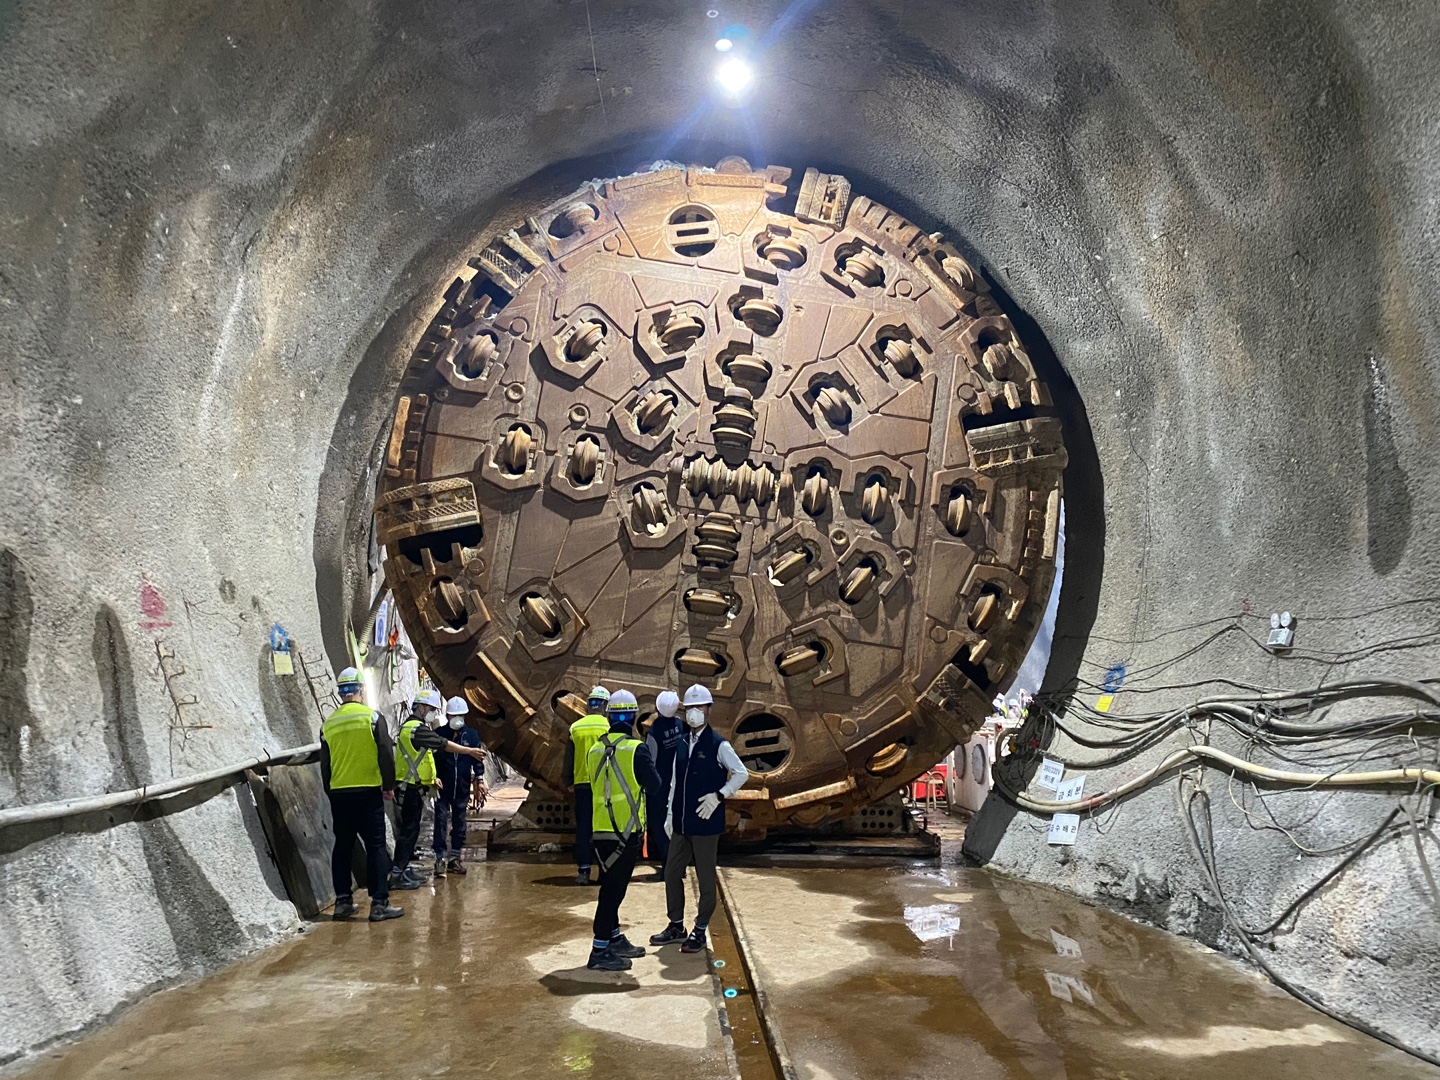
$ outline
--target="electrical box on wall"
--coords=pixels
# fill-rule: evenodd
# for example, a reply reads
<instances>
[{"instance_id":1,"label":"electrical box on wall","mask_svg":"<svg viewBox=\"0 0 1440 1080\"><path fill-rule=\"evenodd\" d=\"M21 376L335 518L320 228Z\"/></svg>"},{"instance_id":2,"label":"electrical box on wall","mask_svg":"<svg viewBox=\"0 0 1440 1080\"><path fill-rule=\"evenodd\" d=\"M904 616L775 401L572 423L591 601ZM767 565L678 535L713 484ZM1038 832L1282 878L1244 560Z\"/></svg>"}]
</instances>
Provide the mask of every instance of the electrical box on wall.
<instances>
[{"instance_id":1,"label":"electrical box on wall","mask_svg":"<svg viewBox=\"0 0 1440 1080\"><path fill-rule=\"evenodd\" d=\"M1266 644L1273 652L1293 648L1294 636L1294 619L1289 611L1271 614L1270 621L1271 628Z\"/></svg>"}]
</instances>

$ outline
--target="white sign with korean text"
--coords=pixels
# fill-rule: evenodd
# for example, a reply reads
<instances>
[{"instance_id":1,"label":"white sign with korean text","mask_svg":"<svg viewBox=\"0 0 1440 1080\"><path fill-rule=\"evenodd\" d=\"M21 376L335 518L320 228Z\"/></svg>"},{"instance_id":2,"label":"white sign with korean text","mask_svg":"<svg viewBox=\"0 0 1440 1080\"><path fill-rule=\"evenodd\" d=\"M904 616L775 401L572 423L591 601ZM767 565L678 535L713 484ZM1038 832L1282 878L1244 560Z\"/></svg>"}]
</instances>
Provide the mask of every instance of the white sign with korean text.
<instances>
[{"instance_id":1,"label":"white sign with korean text","mask_svg":"<svg viewBox=\"0 0 1440 1080\"><path fill-rule=\"evenodd\" d=\"M1079 814L1057 813L1052 816L1047 837L1047 842L1052 845L1074 845L1078 836L1078 830L1080 819Z\"/></svg>"},{"instance_id":2,"label":"white sign with korean text","mask_svg":"<svg viewBox=\"0 0 1440 1080\"><path fill-rule=\"evenodd\" d=\"M1058 787L1062 780L1064 767L1061 763L1045 757L1042 762L1041 770L1035 781L1037 787L1054 790Z\"/></svg>"},{"instance_id":3,"label":"white sign with korean text","mask_svg":"<svg viewBox=\"0 0 1440 1080\"><path fill-rule=\"evenodd\" d=\"M1085 781L1085 776L1081 775L1061 782L1056 789L1056 802L1073 802L1078 801L1082 798Z\"/></svg>"}]
</instances>

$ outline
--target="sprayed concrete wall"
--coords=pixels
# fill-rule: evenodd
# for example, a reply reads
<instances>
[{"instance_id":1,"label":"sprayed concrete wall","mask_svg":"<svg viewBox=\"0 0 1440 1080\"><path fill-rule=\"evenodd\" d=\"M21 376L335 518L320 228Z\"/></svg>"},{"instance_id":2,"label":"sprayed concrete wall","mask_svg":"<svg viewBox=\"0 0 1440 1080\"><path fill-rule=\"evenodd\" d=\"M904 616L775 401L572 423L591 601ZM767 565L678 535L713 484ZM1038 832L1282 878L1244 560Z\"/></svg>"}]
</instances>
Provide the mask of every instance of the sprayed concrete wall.
<instances>
[{"instance_id":1,"label":"sprayed concrete wall","mask_svg":"<svg viewBox=\"0 0 1440 1080\"><path fill-rule=\"evenodd\" d=\"M744 113L704 109L714 28L703 4L590 2L596 73L584 4L326 3L51 5L23 1L0 8L0 615L0 803L83 794L198 769L313 738L316 715L296 683L272 676L264 640L273 622L339 663L345 618L366 600L368 471L401 365L433 295L489 219L661 156L711 163L723 155L844 172L865 192L953 236L991 271L1073 377L1096 447L1068 484L1068 563L1057 654L1084 674L1123 660L1140 669L1171 654L1153 632L1255 608L1350 613L1433 589L1437 528L1437 190L1440 15L1424 6L1218 3L738 3L723 14L762 30L787 11L766 55L756 107ZM150 988L260 945L296 925L244 801L227 793L152 821L45 839L0 853L1 1060L65 1036ZM1376 891L1345 898L1346 922L1307 921L1285 956L1294 973L1334 979L1345 1006L1420 1041L1439 957L1419 892L1384 885L1416 874L1397 848L1375 872ZM998 864L1123 905L1164 925L1221 940L1160 792L1061 862L1020 818L993 845ZM1288 888L1267 839L1234 829L1234 873L1258 894ZM182 659L200 727L181 731L154 657L158 637ZM1292 681L1256 649L1208 654L1255 683ZM1367 830L1374 807L1343 801L1330 819L1345 836ZM1433 609L1406 607L1383 616L1398 635L1433 627Z\"/></svg>"}]
</instances>

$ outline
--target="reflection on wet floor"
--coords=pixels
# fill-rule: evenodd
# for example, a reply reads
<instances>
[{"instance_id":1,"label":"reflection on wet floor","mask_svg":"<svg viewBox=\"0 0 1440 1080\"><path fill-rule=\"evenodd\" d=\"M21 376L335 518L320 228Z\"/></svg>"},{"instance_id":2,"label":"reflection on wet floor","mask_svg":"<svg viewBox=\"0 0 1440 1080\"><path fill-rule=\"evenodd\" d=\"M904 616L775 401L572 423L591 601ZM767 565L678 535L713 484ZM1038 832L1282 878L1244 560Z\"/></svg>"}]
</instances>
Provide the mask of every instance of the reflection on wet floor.
<instances>
[{"instance_id":1,"label":"reflection on wet floor","mask_svg":"<svg viewBox=\"0 0 1440 1080\"><path fill-rule=\"evenodd\" d=\"M1276 1079L1440 1077L1440 1071L1314 1012L1260 978L1202 947L1041 888L964 867L808 868L731 868L724 871L728 895L749 942L751 966L768 992L772 1013L801 1080L876 1080L880 1078L1034 1078L1038 1080L1219 1080L1250 1075Z\"/></svg>"},{"instance_id":2,"label":"reflection on wet floor","mask_svg":"<svg viewBox=\"0 0 1440 1080\"><path fill-rule=\"evenodd\" d=\"M1050 890L960 867L832 866L724 868L728 905L748 939L749 960L800 1080L1000 1080L1225 1080L1246 1075L1275 1080L1440 1077L1440 1071L1319 1015L1224 957ZM446 879L404 896L408 917L393 923L320 923L306 935L195 984L151 997L88 1038L3 1074L35 1080L243 1078L386 1077L571 1077L682 1080L733 1076L706 956L653 950L625 974L586 970L595 890L577 887L563 864L508 861L474 864L468 877ZM663 886L644 869L638 873L623 913L637 942L665 923Z\"/></svg>"},{"instance_id":3,"label":"reflection on wet floor","mask_svg":"<svg viewBox=\"0 0 1440 1080\"><path fill-rule=\"evenodd\" d=\"M307 935L189 986L155 995L126 1012L116 1023L15 1073L29 1080L102 1080L124 1075L159 1080L244 1077L261 1080L329 1078L468 1077L706 1078L731 1075L706 958L669 948L636 961L631 972L610 974L586 970L596 889L573 886L574 870L552 863L500 862L473 864L466 878L449 878L395 897L408 908L406 918L385 924L320 922ZM622 913L640 940L665 924L663 886L645 870L639 872Z\"/></svg>"}]
</instances>

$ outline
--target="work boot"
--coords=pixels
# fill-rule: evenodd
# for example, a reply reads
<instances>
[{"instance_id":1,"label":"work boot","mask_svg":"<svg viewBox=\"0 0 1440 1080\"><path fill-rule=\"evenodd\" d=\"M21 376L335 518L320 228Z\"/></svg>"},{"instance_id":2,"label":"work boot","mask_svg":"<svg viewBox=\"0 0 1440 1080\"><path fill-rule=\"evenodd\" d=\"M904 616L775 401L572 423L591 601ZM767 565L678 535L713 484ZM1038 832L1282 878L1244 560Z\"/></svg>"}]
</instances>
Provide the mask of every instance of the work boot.
<instances>
[{"instance_id":1,"label":"work boot","mask_svg":"<svg viewBox=\"0 0 1440 1080\"><path fill-rule=\"evenodd\" d=\"M653 935L649 938L650 945L663 946L687 940L687 932L683 923L670 923L661 933Z\"/></svg>"},{"instance_id":2,"label":"work boot","mask_svg":"<svg viewBox=\"0 0 1440 1080\"><path fill-rule=\"evenodd\" d=\"M643 957L647 954L645 948L632 945L624 934L612 939L609 946L609 951L616 956L631 959Z\"/></svg>"},{"instance_id":3,"label":"work boot","mask_svg":"<svg viewBox=\"0 0 1440 1080\"><path fill-rule=\"evenodd\" d=\"M336 921L347 920L357 914L358 909L351 898L337 898L332 914L332 919Z\"/></svg>"},{"instance_id":4,"label":"work boot","mask_svg":"<svg viewBox=\"0 0 1440 1080\"><path fill-rule=\"evenodd\" d=\"M420 880L407 871L399 874L392 873L389 884L391 891L406 891L418 889L421 885Z\"/></svg>"},{"instance_id":5,"label":"work boot","mask_svg":"<svg viewBox=\"0 0 1440 1080\"><path fill-rule=\"evenodd\" d=\"M468 871L459 857L452 857L447 864L449 873L462 876L468 875Z\"/></svg>"},{"instance_id":6,"label":"work boot","mask_svg":"<svg viewBox=\"0 0 1440 1080\"><path fill-rule=\"evenodd\" d=\"M589 867L578 871L576 879L576 884L580 886L587 886L591 884Z\"/></svg>"},{"instance_id":7,"label":"work boot","mask_svg":"<svg viewBox=\"0 0 1440 1080\"><path fill-rule=\"evenodd\" d=\"M598 949L593 948L586 966L589 970L612 971L623 971L630 970L633 966L631 960L615 953L612 948Z\"/></svg>"},{"instance_id":8,"label":"work boot","mask_svg":"<svg viewBox=\"0 0 1440 1080\"><path fill-rule=\"evenodd\" d=\"M446 865L443 859L437 858L434 863L433 877L438 879L446 877Z\"/></svg>"},{"instance_id":9,"label":"work boot","mask_svg":"<svg viewBox=\"0 0 1440 1080\"><path fill-rule=\"evenodd\" d=\"M696 953L706 950L706 927L696 926L681 946L681 953Z\"/></svg>"},{"instance_id":10,"label":"work boot","mask_svg":"<svg viewBox=\"0 0 1440 1080\"><path fill-rule=\"evenodd\" d=\"M369 916L369 921L376 922L400 918L405 913L403 908L389 904L388 899L384 901L372 901Z\"/></svg>"}]
</instances>

